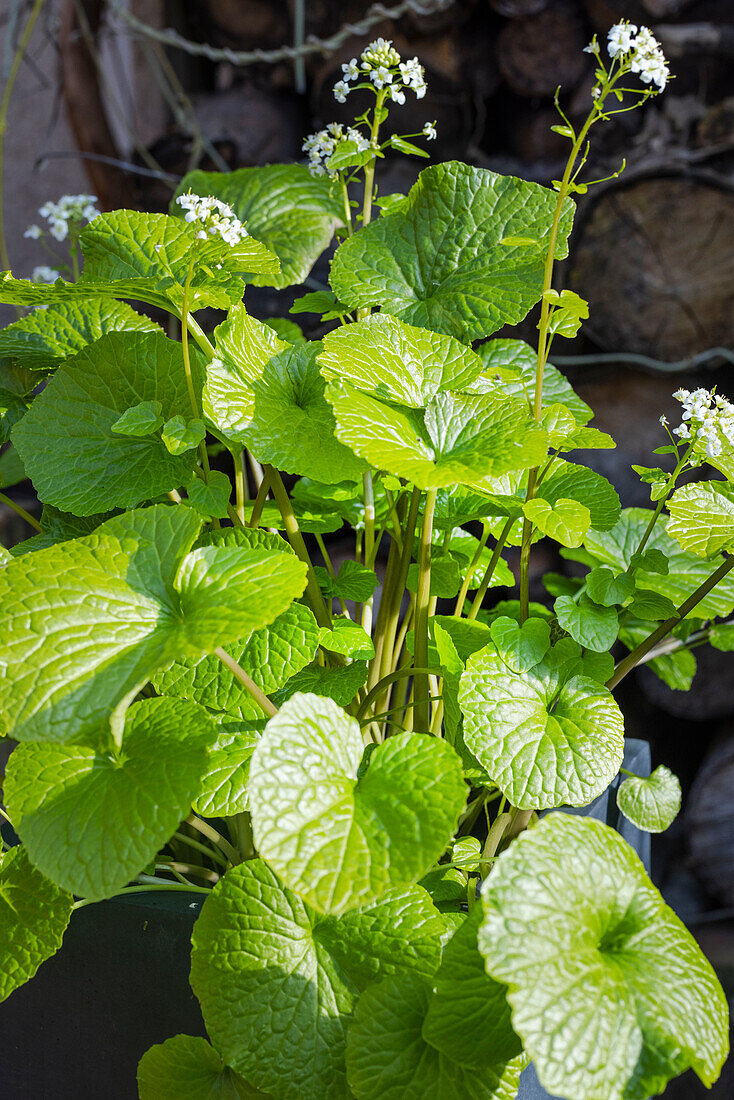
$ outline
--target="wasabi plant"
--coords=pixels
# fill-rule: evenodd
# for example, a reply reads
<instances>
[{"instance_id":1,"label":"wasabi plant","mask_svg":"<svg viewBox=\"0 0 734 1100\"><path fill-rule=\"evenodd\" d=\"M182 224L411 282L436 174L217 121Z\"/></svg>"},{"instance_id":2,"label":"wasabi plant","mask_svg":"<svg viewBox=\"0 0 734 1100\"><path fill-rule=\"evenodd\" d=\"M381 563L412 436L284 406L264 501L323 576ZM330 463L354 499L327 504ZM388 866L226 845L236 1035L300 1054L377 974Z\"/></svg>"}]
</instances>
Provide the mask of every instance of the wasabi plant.
<instances>
[{"instance_id":1,"label":"wasabi plant","mask_svg":"<svg viewBox=\"0 0 734 1100\"><path fill-rule=\"evenodd\" d=\"M579 295L553 286L555 261L565 255L592 126L661 92L669 73L651 33L625 23L611 29L607 53L591 42L597 74L587 120L558 126L571 145L565 172L552 189L455 162L426 167L408 195L378 195L374 166L391 151L422 157L436 127L429 120L421 135L385 134L389 112L426 91L422 67L380 39L345 66L334 96L369 104L350 126L329 125L305 141L309 163L187 175L166 215L120 210L96 215L78 234L84 264L78 279L43 285L2 275L0 299L30 310L0 333L5 477L29 475L44 507L36 535L1 555L0 606L3 735L18 741L7 768L0 882L0 997L6 997L56 951L77 908L140 891L180 892L183 906L204 902L194 927L191 978L211 1040L179 1034L143 1055L138 1078L141 1100L264 1095L291 1100L515 1097L529 1059L549 1092L573 1100L645 1100L689 1066L710 1086L727 1056L727 1006L715 974L620 834L595 818L555 811L588 806L616 782L619 809L642 830L665 830L679 809L680 784L664 766L648 777L623 773L624 720L613 690L642 661L675 689L690 686L700 640L732 649L734 510L732 406L717 394L680 392L684 424L656 450L665 467L637 468L651 490L651 507L622 510L615 488L574 454L615 445L590 424L592 411L548 360L553 344L575 335L589 310ZM290 312L321 315L323 339L309 342L290 317L263 324L248 312L247 285L297 286L337 234L329 285L303 294ZM530 601L530 562L538 539L551 539L581 570L544 577L550 604ZM492 335L539 305L537 348ZM353 535L354 554L332 564L324 535ZM125 302L144 303L169 316L168 333ZM714 477L679 487L682 472L708 462ZM199 324L205 306L222 312L212 333ZM504 555L519 546L518 587Z\"/></svg>"}]
</instances>

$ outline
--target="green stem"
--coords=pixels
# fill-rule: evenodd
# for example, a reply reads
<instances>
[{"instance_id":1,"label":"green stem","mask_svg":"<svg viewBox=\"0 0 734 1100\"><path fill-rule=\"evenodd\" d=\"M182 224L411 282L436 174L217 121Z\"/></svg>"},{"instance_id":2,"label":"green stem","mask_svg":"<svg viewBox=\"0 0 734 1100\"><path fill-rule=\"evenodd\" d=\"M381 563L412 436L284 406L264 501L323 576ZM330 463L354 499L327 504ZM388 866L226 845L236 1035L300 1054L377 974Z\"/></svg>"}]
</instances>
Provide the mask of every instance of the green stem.
<instances>
[{"instance_id":1,"label":"green stem","mask_svg":"<svg viewBox=\"0 0 734 1100\"><path fill-rule=\"evenodd\" d=\"M423 673L428 674L434 673L438 670L429 667L415 668L411 666L402 668L388 674L379 681L366 695L359 707L356 716L359 720L365 719L368 713L371 704L377 699L387 686L403 678Z\"/></svg>"},{"instance_id":2,"label":"green stem","mask_svg":"<svg viewBox=\"0 0 734 1100\"><path fill-rule=\"evenodd\" d=\"M374 552L375 534L375 519L374 490L371 471L367 471L363 475L364 509L365 534L364 541L364 561L367 566L371 567ZM363 606L361 623L364 630L370 633L372 626L373 596L370 596Z\"/></svg>"},{"instance_id":3,"label":"green stem","mask_svg":"<svg viewBox=\"0 0 734 1100\"><path fill-rule=\"evenodd\" d=\"M426 492L423 521L421 532L419 554L419 571L416 597L414 654L416 666L424 667L428 666L428 637L433 524L438 490L433 489ZM428 677L422 673L416 673L414 680L414 693L418 700L414 707L414 728L421 732L429 732L431 722L430 705L427 701L430 691Z\"/></svg>"},{"instance_id":4,"label":"green stem","mask_svg":"<svg viewBox=\"0 0 734 1100\"><path fill-rule=\"evenodd\" d=\"M191 369L188 338L189 334L189 299L191 282L194 271L194 258L192 257L189 264L186 279L183 287L181 320L182 324L181 338L184 369L190 403L194 419L201 420ZM199 453L206 480L210 471L205 439L199 445ZM219 525L217 520L215 526Z\"/></svg>"},{"instance_id":5,"label":"green stem","mask_svg":"<svg viewBox=\"0 0 734 1100\"><path fill-rule=\"evenodd\" d=\"M466 598L470 587L473 576L489 537L490 531L490 525L486 522L483 526L483 531L482 536L478 543L477 548L468 568L467 572L458 595L454 609L453 616L461 616Z\"/></svg>"},{"instance_id":6,"label":"green stem","mask_svg":"<svg viewBox=\"0 0 734 1100\"><path fill-rule=\"evenodd\" d=\"M321 592L303 537L301 533L289 498L279 472L269 465L265 465L264 470L268 477L275 501L281 513L290 544L298 557L307 566L307 592L310 604L319 626L332 628L332 620Z\"/></svg>"},{"instance_id":7,"label":"green stem","mask_svg":"<svg viewBox=\"0 0 734 1100\"><path fill-rule=\"evenodd\" d=\"M221 647L216 647L214 653L218 658L247 690L258 705L268 717L272 717L278 713L278 709L254 682L241 666Z\"/></svg>"},{"instance_id":8,"label":"green stem","mask_svg":"<svg viewBox=\"0 0 734 1100\"><path fill-rule=\"evenodd\" d=\"M607 682L607 688L612 689L633 669L639 664L647 653L652 649L669 633L673 630L734 566L734 555L726 558L710 577L704 582L681 604L675 615L666 620L646 639L618 663L612 676Z\"/></svg>"},{"instance_id":9,"label":"green stem","mask_svg":"<svg viewBox=\"0 0 734 1100\"><path fill-rule=\"evenodd\" d=\"M184 885L177 883L161 883L127 887L110 897L120 897L130 894L159 891L181 891L191 893L200 893L208 895L212 892L209 888L190 885ZM98 904L99 899L82 899L73 904L72 909L75 910L91 904ZM101 900L110 900L109 897Z\"/></svg>"},{"instance_id":10,"label":"green stem","mask_svg":"<svg viewBox=\"0 0 734 1100\"><path fill-rule=\"evenodd\" d=\"M236 859L237 853L231 844L210 824L192 812L185 820L186 824L195 829L205 836L223 852L231 862Z\"/></svg>"},{"instance_id":11,"label":"green stem","mask_svg":"<svg viewBox=\"0 0 734 1100\"><path fill-rule=\"evenodd\" d=\"M241 525L245 526L245 503L247 494L246 489L245 474L243 460L244 456L243 452L233 449L231 452L233 461L236 497L236 508L238 517Z\"/></svg>"},{"instance_id":12,"label":"green stem","mask_svg":"<svg viewBox=\"0 0 734 1100\"><path fill-rule=\"evenodd\" d=\"M498 538L485 574L475 596L467 616L470 619L476 619L491 581L502 552L515 520L511 516L506 522Z\"/></svg>"},{"instance_id":13,"label":"green stem","mask_svg":"<svg viewBox=\"0 0 734 1100\"><path fill-rule=\"evenodd\" d=\"M353 233L351 211L348 189L345 178L340 176L341 185L345 216L345 225L347 237L351 237Z\"/></svg>"},{"instance_id":14,"label":"green stem","mask_svg":"<svg viewBox=\"0 0 734 1100\"><path fill-rule=\"evenodd\" d=\"M173 834L175 838L181 841L202 854L226 867L228 862L221 852L214 849L179 831Z\"/></svg>"},{"instance_id":15,"label":"green stem","mask_svg":"<svg viewBox=\"0 0 734 1100\"><path fill-rule=\"evenodd\" d=\"M0 103L0 261L4 270L9 270L10 266L4 227L3 189L4 183L4 141L7 125L10 102L13 88L36 22L42 8L44 0L36 0L23 31L16 49Z\"/></svg>"},{"instance_id":16,"label":"green stem","mask_svg":"<svg viewBox=\"0 0 734 1100\"><path fill-rule=\"evenodd\" d=\"M4 494L0 491L0 502L10 507L13 511L38 532L42 532L42 528L39 522L28 512L20 505Z\"/></svg>"},{"instance_id":17,"label":"green stem","mask_svg":"<svg viewBox=\"0 0 734 1100\"><path fill-rule=\"evenodd\" d=\"M242 861L244 861L254 858L255 854L255 849L252 829L251 816L249 812L243 811L235 815L234 819L237 838L237 844Z\"/></svg>"},{"instance_id":18,"label":"green stem","mask_svg":"<svg viewBox=\"0 0 734 1100\"><path fill-rule=\"evenodd\" d=\"M156 863L156 869L168 871L174 874L181 874L192 875L210 882L215 885L222 876L218 872L205 867L178 860L162 860Z\"/></svg>"},{"instance_id":19,"label":"green stem","mask_svg":"<svg viewBox=\"0 0 734 1100\"><path fill-rule=\"evenodd\" d=\"M678 477L688 460L693 446L691 443L683 456L678 461L675 468L668 478L663 495L657 502L656 507L638 546L635 553L641 554L649 540L659 517L673 490ZM633 568L630 564L627 573Z\"/></svg>"},{"instance_id":20,"label":"green stem","mask_svg":"<svg viewBox=\"0 0 734 1100\"><path fill-rule=\"evenodd\" d=\"M270 487L270 482L269 478L266 474L260 483L254 503L248 524L249 528L256 528L259 526L264 506Z\"/></svg>"}]
</instances>

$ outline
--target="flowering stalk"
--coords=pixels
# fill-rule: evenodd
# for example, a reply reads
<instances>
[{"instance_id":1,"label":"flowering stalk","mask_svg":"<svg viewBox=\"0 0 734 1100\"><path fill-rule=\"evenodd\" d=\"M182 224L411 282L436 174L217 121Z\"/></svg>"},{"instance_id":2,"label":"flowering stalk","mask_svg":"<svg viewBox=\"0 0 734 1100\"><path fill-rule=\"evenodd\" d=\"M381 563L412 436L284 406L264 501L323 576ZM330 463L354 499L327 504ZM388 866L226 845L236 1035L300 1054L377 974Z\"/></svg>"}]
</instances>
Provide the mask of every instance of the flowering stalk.
<instances>
[{"instance_id":1,"label":"flowering stalk","mask_svg":"<svg viewBox=\"0 0 734 1100\"><path fill-rule=\"evenodd\" d=\"M652 95L663 91L669 76L668 68L659 45L647 28L623 21L611 28L608 34L607 48L611 61L608 70L601 58L601 51L595 35L585 51L597 59L596 83L592 91L592 107L577 136L569 123L561 131L574 140L561 181L556 183L558 193L545 261L533 407L533 416L539 423L542 417L543 379L550 346L550 323L552 315L552 285L559 228L564 202L571 193L580 189L575 181L586 160L587 152L583 154L577 168L577 163L591 126L617 112L605 112L604 103L612 91L621 101L623 91L636 93L639 98L631 107L620 110L634 109ZM530 519L523 521L520 568L520 615L523 622L527 619L529 610L529 567L531 546L534 529ZM644 91L617 87L620 80L629 73L635 73L647 87ZM526 501L534 498L538 483L538 467L529 471Z\"/></svg>"}]
</instances>

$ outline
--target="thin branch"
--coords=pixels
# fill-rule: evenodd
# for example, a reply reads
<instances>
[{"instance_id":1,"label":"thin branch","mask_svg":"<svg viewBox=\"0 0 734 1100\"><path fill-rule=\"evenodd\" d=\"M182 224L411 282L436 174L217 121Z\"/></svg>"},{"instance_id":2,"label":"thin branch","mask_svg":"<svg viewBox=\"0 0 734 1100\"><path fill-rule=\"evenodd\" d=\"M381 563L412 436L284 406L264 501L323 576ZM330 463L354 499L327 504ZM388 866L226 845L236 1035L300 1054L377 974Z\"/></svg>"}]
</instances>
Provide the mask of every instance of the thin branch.
<instances>
[{"instance_id":1,"label":"thin branch","mask_svg":"<svg viewBox=\"0 0 734 1100\"><path fill-rule=\"evenodd\" d=\"M302 45L286 46L273 50L234 51L228 48L218 48L186 39L173 29L157 29L140 20L124 6L124 0L109 0L110 6L133 31L169 47L180 50L190 55L203 57L214 62L227 62L237 68L257 63L273 64L283 61L294 61L315 54L327 55L336 51L351 38L364 36L373 26L385 20L396 20L409 12L426 15L448 10L454 4L454 0L405 0L389 8L380 2L372 4L361 20L353 23L346 23L330 38L323 40L310 35Z\"/></svg>"}]
</instances>

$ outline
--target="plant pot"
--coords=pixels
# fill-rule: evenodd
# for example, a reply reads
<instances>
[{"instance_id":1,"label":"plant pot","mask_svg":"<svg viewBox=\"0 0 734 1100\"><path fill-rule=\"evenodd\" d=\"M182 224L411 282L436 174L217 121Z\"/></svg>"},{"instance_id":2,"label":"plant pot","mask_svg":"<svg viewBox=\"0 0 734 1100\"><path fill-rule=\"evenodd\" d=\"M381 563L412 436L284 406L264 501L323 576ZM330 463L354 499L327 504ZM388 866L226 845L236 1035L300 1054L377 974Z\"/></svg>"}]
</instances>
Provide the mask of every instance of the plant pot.
<instances>
[{"instance_id":1,"label":"plant pot","mask_svg":"<svg viewBox=\"0 0 734 1100\"><path fill-rule=\"evenodd\" d=\"M137 1063L144 1052L152 1045L179 1033L205 1035L198 1004L189 986L190 942L193 925L202 905L201 895L172 892L163 894L142 893L81 908L74 914L61 951L42 965L36 977L0 1005L0 1032L3 1048L1 1100L85 1100L99 1097L105 1100L135 1100ZM632 827L616 810L615 784L590 806L576 812L596 817L615 827L649 865L649 836ZM623 766L640 774L649 774L649 747L645 741L628 739ZM540 1088L531 1066L523 1075L517 1100L547 1100L549 1094Z\"/></svg>"},{"instance_id":2,"label":"plant pot","mask_svg":"<svg viewBox=\"0 0 734 1100\"><path fill-rule=\"evenodd\" d=\"M638 829L621 814L616 805L616 793L620 780L618 775L609 788L592 803L586 807L564 811L593 817L604 822L617 830L638 854L649 873L650 867L650 834ZM622 767L639 775L646 776L650 774L651 764L649 743L642 740L630 738L625 740L625 751ZM532 1063L522 1074L516 1100L557 1100L540 1085Z\"/></svg>"}]
</instances>

